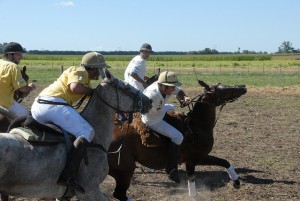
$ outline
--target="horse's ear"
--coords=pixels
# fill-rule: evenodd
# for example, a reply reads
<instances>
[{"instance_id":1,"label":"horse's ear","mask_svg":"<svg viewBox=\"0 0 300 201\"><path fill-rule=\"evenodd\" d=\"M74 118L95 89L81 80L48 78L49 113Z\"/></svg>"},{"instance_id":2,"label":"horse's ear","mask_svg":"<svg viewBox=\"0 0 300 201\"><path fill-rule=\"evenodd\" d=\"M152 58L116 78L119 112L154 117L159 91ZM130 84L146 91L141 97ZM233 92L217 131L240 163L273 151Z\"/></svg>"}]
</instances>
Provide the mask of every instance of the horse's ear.
<instances>
[{"instance_id":1,"label":"horse's ear","mask_svg":"<svg viewBox=\"0 0 300 201\"><path fill-rule=\"evenodd\" d=\"M110 71L106 68L104 69L105 77L109 80L113 80L114 77L112 75Z\"/></svg>"},{"instance_id":2,"label":"horse's ear","mask_svg":"<svg viewBox=\"0 0 300 201\"><path fill-rule=\"evenodd\" d=\"M203 81L202 80L198 80L199 85L203 87L208 91L210 91L210 87Z\"/></svg>"},{"instance_id":3,"label":"horse's ear","mask_svg":"<svg viewBox=\"0 0 300 201\"><path fill-rule=\"evenodd\" d=\"M26 71L26 66L23 66L23 73L27 72Z\"/></svg>"},{"instance_id":4,"label":"horse's ear","mask_svg":"<svg viewBox=\"0 0 300 201\"><path fill-rule=\"evenodd\" d=\"M159 67L156 71L156 75L160 75L160 69Z\"/></svg>"}]
</instances>

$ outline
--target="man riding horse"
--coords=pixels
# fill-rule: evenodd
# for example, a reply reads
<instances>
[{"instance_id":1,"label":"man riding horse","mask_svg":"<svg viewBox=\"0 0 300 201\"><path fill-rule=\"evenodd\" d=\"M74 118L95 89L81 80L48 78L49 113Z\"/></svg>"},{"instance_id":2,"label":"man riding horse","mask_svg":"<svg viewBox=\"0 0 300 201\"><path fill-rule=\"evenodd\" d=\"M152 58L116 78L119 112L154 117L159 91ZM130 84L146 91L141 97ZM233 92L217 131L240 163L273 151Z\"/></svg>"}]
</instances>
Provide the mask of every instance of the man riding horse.
<instances>
[{"instance_id":1,"label":"man riding horse","mask_svg":"<svg viewBox=\"0 0 300 201\"><path fill-rule=\"evenodd\" d=\"M17 89L22 92L27 93L35 89L35 85L31 83L29 85L22 76L21 70L18 65L23 57L23 53L26 53L22 46L18 43L14 42L10 42L5 45L3 49L4 51L4 55L0 62L0 105L1 109L5 110L9 113L12 118L15 118L28 115L28 110L23 106L14 100L14 93Z\"/></svg>"},{"instance_id":2,"label":"man riding horse","mask_svg":"<svg viewBox=\"0 0 300 201\"><path fill-rule=\"evenodd\" d=\"M163 120L166 112L171 109L173 110L176 108L172 105L166 104L171 94L176 95L178 99L188 103L192 100L178 87L182 84L177 80L177 75L173 72L169 71L165 71L160 74L159 79L144 90L144 94L153 101L153 106L149 113L142 115L142 119L143 123L147 125L151 129L171 139L171 142L169 146L169 155L170 157L165 170L171 180L175 181L176 183L180 183L180 180L178 172L178 158L179 146L183 140L183 135L175 128Z\"/></svg>"},{"instance_id":3,"label":"man riding horse","mask_svg":"<svg viewBox=\"0 0 300 201\"><path fill-rule=\"evenodd\" d=\"M59 179L58 184L69 184L82 193L86 193L84 189L77 181L77 174L80 163L85 154L87 144L92 141L95 134L93 127L74 109L70 106L75 102L76 102L85 95L92 96L93 90L90 85L90 80L98 80L103 68L107 68L104 58L99 52L89 52L83 56L81 66L72 66L65 70L59 78L52 84L43 90L35 100L32 106L31 113L32 111L32 117L40 123L44 124L49 123L53 123L77 138L74 143L68 157L67 163Z\"/></svg>"}]
</instances>

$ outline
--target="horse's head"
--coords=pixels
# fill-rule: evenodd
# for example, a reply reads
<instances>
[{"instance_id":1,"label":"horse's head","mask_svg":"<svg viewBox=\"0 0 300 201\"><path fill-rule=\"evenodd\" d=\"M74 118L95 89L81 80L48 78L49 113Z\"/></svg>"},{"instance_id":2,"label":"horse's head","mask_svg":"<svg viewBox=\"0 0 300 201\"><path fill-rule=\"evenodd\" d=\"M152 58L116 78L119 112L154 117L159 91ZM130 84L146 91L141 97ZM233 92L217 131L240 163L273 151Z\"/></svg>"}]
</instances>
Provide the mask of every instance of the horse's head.
<instances>
[{"instance_id":1,"label":"horse's head","mask_svg":"<svg viewBox=\"0 0 300 201\"><path fill-rule=\"evenodd\" d=\"M146 82L149 86L150 85L156 81L158 80L160 73L160 69L159 67L156 71L155 75L152 76L146 80Z\"/></svg>"},{"instance_id":2,"label":"horse's head","mask_svg":"<svg viewBox=\"0 0 300 201\"><path fill-rule=\"evenodd\" d=\"M16 90L14 94L14 100L20 103L29 93L30 92L22 92L18 90ZM24 66L21 70L22 77L26 82L28 84L29 77L26 73L26 66Z\"/></svg>"},{"instance_id":3,"label":"horse's head","mask_svg":"<svg viewBox=\"0 0 300 201\"><path fill-rule=\"evenodd\" d=\"M152 106L152 100L150 99L141 92L133 87L129 84L118 79L113 77L111 73L106 69L105 70L105 78L102 82L102 84L107 85L108 85L114 88L114 89L110 91L110 97L108 98L112 99L106 104L114 108L117 112L121 111L126 112L140 112L143 114L149 112ZM113 100L116 100L116 105L113 105ZM97 89L95 90L99 90L101 89ZM130 103L133 102L132 104Z\"/></svg>"},{"instance_id":4,"label":"horse's head","mask_svg":"<svg viewBox=\"0 0 300 201\"><path fill-rule=\"evenodd\" d=\"M204 101L213 103L217 105L218 106L224 104L228 102L232 102L236 100L241 96L247 93L247 89L245 85L237 85L229 86L220 84L220 83L215 85L209 86L204 82L199 80L198 79L198 83L202 86L204 87L204 96L202 100Z\"/></svg>"},{"instance_id":5,"label":"horse's head","mask_svg":"<svg viewBox=\"0 0 300 201\"><path fill-rule=\"evenodd\" d=\"M27 71L26 66L25 66L21 69L21 73L24 80L28 83L29 77L26 73L26 69Z\"/></svg>"}]
</instances>

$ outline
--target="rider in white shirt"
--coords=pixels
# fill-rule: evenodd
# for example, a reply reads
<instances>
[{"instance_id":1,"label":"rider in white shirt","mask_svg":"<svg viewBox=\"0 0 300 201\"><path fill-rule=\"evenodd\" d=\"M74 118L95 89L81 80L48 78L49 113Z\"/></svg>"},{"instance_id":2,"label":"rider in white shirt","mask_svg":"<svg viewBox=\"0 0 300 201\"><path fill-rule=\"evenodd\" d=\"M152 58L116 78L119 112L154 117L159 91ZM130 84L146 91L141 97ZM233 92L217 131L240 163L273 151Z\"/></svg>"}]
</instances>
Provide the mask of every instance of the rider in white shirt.
<instances>
[{"instance_id":1,"label":"rider in white shirt","mask_svg":"<svg viewBox=\"0 0 300 201\"><path fill-rule=\"evenodd\" d=\"M175 128L163 120L166 112L171 109L173 110L176 108L172 105L166 104L171 94L176 95L178 99L190 104L191 100L185 93L178 87L182 84L177 80L177 76L174 72L166 71L161 73L158 80L145 89L143 93L152 100L152 109L147 113L142 115L142 121L151 129L171 139L171 142L169 148L170 159L169 160L166 169L167 174L168 174L170 179L180 184L180 181L178 171L178 158L179 146L183 140L183 136L180 131Z\"/></svg>"},{"instance_id":2,"label":"rider in white shirt","mask_svg":"<svg viewBox=\"0 0 300 201\"><path fill-rule=\"evenodd\" d=\"M140 50L140 54L136 56L131 60L126 69L124 74L124 78L126 82L127 82L134 87L139 90L142 91L148 86L146 82L144 81L146 73L146 59L148 59L150 55L153 51L152 52L152 47L148 43L144 43L141 47Z\"/></svg>"}]
</instances>

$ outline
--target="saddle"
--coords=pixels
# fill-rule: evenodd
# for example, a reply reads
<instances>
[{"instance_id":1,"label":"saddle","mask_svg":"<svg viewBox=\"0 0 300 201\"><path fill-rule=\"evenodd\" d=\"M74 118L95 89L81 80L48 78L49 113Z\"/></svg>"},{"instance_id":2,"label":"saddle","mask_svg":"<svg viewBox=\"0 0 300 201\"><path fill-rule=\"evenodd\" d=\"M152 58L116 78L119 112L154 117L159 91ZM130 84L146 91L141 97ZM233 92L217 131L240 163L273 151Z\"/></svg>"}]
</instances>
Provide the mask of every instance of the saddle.
<instances>
[{"instance_id":1,"label":"saddle","mask_svg":"<svg viewBox=\"0 0 300 201\"><path fill-rule=\"evenodd\" d=\"M161 134L154 131L148 127L143 123L141 119L141 114L137 113L134 118L132 124L134 128L141 137L142 143L144 146L148 147L152 147L161 146L172 141L167 137ZM165 114L164 118L164 122L165 121L174 127L178 130L181 131L184 136L189 135L190 131L187 127L188 123L189 125L189 120L188 116L183 113L176 113L172 110L170 110Z\"/></svg>"},{"instance_id":2,"label":"saddle","mask_svg":"<svg viewBox=\"0 0 300 201\"><path fill-rule=\"evenodd\" d=\"M142 145L148 147L156 147L161 146L171 141L170 138L169 138L158 133L154 131L148 127L144 124L139 116L134 118L132 124L134 128L140 136L142 141Z\"/></svg>"},{"instance_id":3,"label":"saddle","mask_svg":"<svg viewBox=\"0 0 300 201\"><path fill-rule=\"evenodd\" d=\"M18 118L17 119L13 121L9 127L7 132L11 134L16 134L22 137L26 140L30 142L57 143L61 142L65 142L65 140L64 135L62 131L58 126L51 124L42 124L38 122L30 115L27 116ZM72 137L71 135L68 136ZM73 138L72 141L74 140Z\"/></svg>"}]
</instances>

